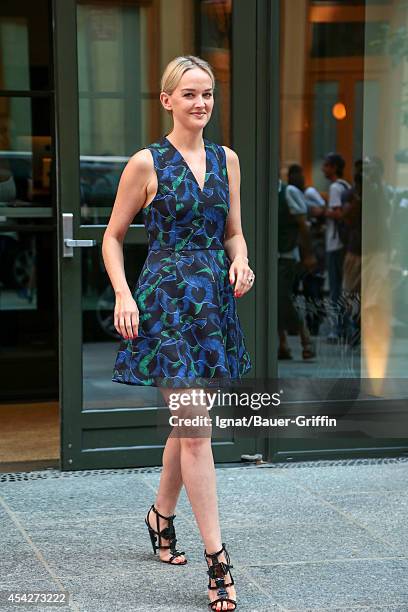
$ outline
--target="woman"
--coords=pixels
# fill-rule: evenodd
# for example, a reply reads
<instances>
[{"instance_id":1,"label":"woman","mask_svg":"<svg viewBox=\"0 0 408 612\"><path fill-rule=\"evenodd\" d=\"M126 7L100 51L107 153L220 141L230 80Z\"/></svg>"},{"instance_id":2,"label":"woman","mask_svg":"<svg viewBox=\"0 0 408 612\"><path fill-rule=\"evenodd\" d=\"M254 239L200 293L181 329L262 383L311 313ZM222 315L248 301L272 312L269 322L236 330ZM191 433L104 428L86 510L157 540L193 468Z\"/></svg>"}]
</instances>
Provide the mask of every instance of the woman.
<instances>
[{"instance_id":1,"label":"woman","mask_svg":"<svg viewBox=\"0 0 408 612\"><path fill-rule=\"evenodd\" d=\"M103 240L103 258L116 295L115 326L122 338L114 368L113 381L128 384L161 386L165 401L175 389L180 392L221 381L239 380L251 367L236 309L235 297L243 296L253 285L255 275L248 264L246 243L242 232L240 214L240 176L238 156L231 150L203 139L203 129L209 121L213 108L214 76L208 62L193 56L175 58L166 68L162 78L160 100L164 108L172 115L173 130L165 137L133 155L122 174L113 211ZM227 550L221 540L217 503L216 482L210 428L204 427L198 432L174 427L165 445L160 484L156 499L145 520L155 553L158 548L161 561L174 564L186 564L186 556L175 548L174 511L181 488L184 483L205 547L204 554L208 566L210 606L212 610L236 610L236 596ZM126 282L123 261L123 241L128 227L141 208L149 240L149 251L133 295ZM177 410L178 417L209 414L205 405L197 407L192 403Z\"/></svg>"}]
</instances>

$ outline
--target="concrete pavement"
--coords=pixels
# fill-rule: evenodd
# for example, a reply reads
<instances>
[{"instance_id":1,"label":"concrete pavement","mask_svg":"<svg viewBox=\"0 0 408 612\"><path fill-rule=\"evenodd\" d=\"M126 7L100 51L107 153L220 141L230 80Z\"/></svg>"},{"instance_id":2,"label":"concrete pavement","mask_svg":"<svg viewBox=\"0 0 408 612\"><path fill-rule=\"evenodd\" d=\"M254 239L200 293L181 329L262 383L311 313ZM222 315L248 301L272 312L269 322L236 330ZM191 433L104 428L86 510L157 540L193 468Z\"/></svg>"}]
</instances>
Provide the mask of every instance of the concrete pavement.
<instances>
[{"instance_id":1,"label":"concrete pavement","mask_svg":"<svg viewBox=\"0 0 408 612\"><path fill-rule=\"evenodd\" d=\"M305 463L217 466L217 477L222 535L230 553L240 612L311 611L408 612L408 458L399 458L309 462ZM71 596L70 606L20 605L1 602L0 610L73 610L83 612L208 611L206 589L207 579L201 540L184 489L176 511L177 548L187 551L188 565L179 567L163 564L153 555L144 517L154 498L160 475L160 468L60 472L54 469L20 474L0 474L0 591L68 591Z\"/></svg>"}]
</instances>

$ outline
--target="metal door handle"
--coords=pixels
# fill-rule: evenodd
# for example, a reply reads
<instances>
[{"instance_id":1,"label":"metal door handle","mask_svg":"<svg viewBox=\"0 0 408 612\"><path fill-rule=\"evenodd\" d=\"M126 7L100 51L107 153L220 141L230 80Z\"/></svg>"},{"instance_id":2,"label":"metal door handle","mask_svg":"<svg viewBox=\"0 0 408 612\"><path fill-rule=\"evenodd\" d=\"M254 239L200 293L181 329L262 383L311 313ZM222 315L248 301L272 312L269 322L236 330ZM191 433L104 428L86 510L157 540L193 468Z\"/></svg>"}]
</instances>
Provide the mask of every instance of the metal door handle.
<instances>
[{"instance_id":1,"label":"metal door handle","mask_svg":"<svg viewBox=\"0 0 408 612\"><path fill-rule=\"evenodd\" d=\"M64 241L65 245L69 247L82 247L93 246L96 244L96 240L90 239L79 240L66 238Z\"/></svg>"},{"instance_id":2,"label":"metal door handle","mask_svg":"<svg viewBox=\"0 0 408 612\"><path fill-rule=\"evenodd\" d=\"M90 239L79 240L73 239L73 213L63 213L63 257L73 257L73 247L85 247L94 246L97 244L96 240Z\"/></svg>"}]
</instances>

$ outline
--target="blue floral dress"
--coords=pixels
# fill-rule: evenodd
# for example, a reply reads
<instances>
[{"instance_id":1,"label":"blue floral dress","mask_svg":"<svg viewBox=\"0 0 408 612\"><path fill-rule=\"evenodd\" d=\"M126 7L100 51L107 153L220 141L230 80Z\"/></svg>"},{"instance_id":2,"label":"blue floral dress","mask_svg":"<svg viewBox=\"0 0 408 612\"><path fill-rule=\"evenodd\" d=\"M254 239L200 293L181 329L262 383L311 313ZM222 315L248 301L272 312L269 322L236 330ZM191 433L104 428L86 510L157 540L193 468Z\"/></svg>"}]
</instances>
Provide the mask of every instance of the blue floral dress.
<instances>
[{"instance_id":1,"label":"blue floral dress","mask_svg":"<svg viewBox=\"0 0 408 612\"><path fill-rule=\"evenodd\" d=\"M230 200L225 151L223 147L204 139L206 154L206 174L202 191L190 168L178 150L165 137L147 147L151 152L158 181L158 190L152 202L141 211L148 236L148 253L133 293L139 312L138 336L133 339L122 339L117 353L112 380L119 383L170 387L185 387L214 385L237 381L251 368L251 360L246 348L236 306L236 301L228 273L231 262L224 249L223 241Z\"/></svg>"}]
</instances>

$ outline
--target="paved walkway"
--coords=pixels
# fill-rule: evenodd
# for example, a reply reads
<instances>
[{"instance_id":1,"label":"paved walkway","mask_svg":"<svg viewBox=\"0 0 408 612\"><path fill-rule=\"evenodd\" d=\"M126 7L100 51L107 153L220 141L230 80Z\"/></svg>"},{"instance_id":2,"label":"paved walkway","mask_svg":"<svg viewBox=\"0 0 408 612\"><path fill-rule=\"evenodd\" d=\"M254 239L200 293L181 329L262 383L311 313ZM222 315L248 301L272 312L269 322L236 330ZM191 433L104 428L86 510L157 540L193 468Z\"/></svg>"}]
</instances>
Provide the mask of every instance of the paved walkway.
<instances>
[{"instance_id":1,"label":"paved walkway","mask_svg":"<svg viewBox=\"0 0 408 612\"><path fill-rule=\"evenodd\" d=\"M310 611L408 612L408 458L379 460L334 461L298 464L250 465L217 468L223 538L230 551L241 612ZM66 473L50 470L14 476L0 474L0 591L67 590L71 595L70 609L83 612L178 611L207 611L206 578L202 545L184 489L177 510L176 526L180 549L185 550L189 561L186 566L174 567L160 563L153 554L143 517L154 498L160 475L159 468L135 470L106 470ZM21 605L1 603L0 610L36 610L69 609L45 605Z\"/></svg>"}]
</instances>

